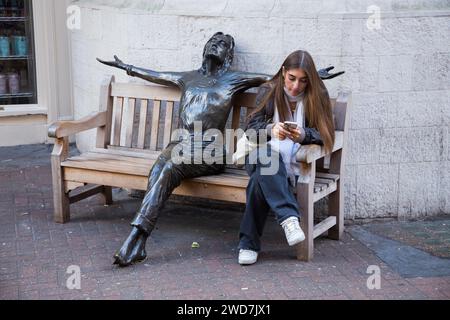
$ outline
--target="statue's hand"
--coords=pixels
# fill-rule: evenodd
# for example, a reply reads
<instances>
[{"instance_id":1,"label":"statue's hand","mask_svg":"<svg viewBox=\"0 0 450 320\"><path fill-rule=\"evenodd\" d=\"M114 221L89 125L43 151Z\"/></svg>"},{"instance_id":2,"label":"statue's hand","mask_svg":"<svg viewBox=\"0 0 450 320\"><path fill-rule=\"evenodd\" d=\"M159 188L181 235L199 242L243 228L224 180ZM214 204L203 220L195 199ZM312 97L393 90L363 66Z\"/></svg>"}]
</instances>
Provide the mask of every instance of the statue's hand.
<instances>
[{"instance_id":1,"label":"statue's hand","mask_svg":"<svg viewBox=\"0 0 450 320\"><path fill-rule=\"evenodd\" d=\"M322 80L329 80L337 77L345 73L345 71L340 72L336 73L328 73L335 68L332 66L330 67L326 68L318 71L319 75Z\"/></svg>"},{"instance_id":2,"label":"statue's hand","mask_svg":"<svg viewBox=\"0 0 450 320\"><path fill-rule=\"evenodd\" d=\"M104 61L98 58L97 59L100 63L113 67L128 71L129 71L130 67L131 66L126 64L115 55L114 54L115 61Z\"/></svg>"}]
</instances>

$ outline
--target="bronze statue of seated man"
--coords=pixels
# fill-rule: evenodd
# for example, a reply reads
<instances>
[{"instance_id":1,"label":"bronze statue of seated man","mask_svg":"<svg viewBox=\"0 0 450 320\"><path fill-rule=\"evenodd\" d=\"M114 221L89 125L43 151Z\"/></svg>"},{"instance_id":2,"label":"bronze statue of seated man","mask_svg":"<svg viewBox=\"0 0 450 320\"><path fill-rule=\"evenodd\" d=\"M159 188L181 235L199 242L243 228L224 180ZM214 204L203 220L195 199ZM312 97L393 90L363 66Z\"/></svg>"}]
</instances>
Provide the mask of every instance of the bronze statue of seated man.
<instances>
[{"instance_id":1,"label":"bronze statue of seated man","mask_svg":"<svg viewBox=\"0 0 450 320\"><path fill-rule=\"evenodd\" d=\"M115 56L115 61L98 61L106 65L126 70L128 75L141 78L147 81L168 86L178 87L182 93L180 102L179 115L179 128L189 133L190 139L193 141L207 131L213 129L224 134L226 125L232 106L232 100L235 94L245 91L250 88L259 86L271 79L269 75L247 73L229 70L233 62L235 43L233 37L219 32L214 35L206 44L204 50L202 67L198 70L183 72L157 72L125 64ZM223 173L225 166L225 153L214 155L221 160L214 163L206 162L195 155L203 153L192 150L185 162L173 161L174 150L182 141L172 141L162 152L150 172L147 191L141 206L132 222L132 231L119 250L114 256L115 260L114 264L124 267L144 260L147 256L145 248L147 239L154 228L160 212L171 193L181 184L182 180L202 176L213 175ZM323 79L331 79L341 74L329 74L331 68L318 71ZM216 141L224 141L221 139L207 139L212 142L202 142L202 150ZM201 132L198 132L197 123L201 123Z\"/></svg>"}]
</instances>

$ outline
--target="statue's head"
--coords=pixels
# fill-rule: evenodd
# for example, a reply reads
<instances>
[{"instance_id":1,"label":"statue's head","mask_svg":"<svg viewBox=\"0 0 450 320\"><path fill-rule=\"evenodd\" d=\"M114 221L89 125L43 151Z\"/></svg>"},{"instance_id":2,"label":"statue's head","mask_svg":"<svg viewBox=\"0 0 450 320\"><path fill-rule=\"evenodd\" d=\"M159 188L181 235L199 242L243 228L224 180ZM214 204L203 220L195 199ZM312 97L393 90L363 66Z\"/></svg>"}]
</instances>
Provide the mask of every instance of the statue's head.
<instances>
[{"instance_id":1,"label":"statue's head","mask_svg":"<svg viewBox=\"0 0 450 320\"><path fill-rule=\"evenodd\" d=\"M231 67L234 57L234 51L235 45L234 38L221 32L218 32L209 40L205 46L203 56L203 62L207 58L214 59L218 61L222 66L222 70L227 70Z\"/></svg>"}]
</instances>

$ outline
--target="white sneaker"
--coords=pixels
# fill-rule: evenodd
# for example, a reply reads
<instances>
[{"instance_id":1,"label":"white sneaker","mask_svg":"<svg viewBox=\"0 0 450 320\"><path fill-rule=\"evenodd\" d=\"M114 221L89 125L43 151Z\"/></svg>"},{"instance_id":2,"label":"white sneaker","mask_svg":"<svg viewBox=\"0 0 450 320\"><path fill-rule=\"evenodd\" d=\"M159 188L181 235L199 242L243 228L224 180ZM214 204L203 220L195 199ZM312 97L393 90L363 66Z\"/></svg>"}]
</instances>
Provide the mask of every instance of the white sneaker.
<instances>
[{"instance_id":1,"label":"white sneaker","mask_svg":"<svg viewBox=\"0 0 450 320\"><path fill-rule=\"evenodd\" d=\"M305 240L305 235L301 228L300 227L298 218L295 217L291 217L287 219L280 225L283 227L289 246L293 246Z\"/></svg>"},{"instance_id":2,"label":"white sneaker","mask_svg":"<svg viewBox=\"0 0 450 320\"><path fill-rule=\"evenodd\" d=\"M239 254L239 264L242 265L249 265L253 264L257 262L258 254L258 252L250 250L242 249L240 249Z\"/></svg>"}]
</instances>

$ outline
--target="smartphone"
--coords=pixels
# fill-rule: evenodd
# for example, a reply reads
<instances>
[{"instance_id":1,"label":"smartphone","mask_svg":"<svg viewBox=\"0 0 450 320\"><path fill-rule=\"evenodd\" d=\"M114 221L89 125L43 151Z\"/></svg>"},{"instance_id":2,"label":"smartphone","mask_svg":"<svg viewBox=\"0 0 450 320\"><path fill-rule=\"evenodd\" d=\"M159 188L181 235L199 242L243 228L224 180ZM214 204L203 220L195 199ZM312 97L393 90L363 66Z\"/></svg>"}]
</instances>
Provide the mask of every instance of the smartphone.
<instances>
[{"instance_id":1,"label":"smartphone","mask_svg":"<svg viewBox=\"0 0 450 320\"><path fill-rule=\"evenodd\" d=\"M298 123L294 122L286 121L284 123L284 128L287 130L293 130L298 128Z\"/></svg>"}]
</instances>

